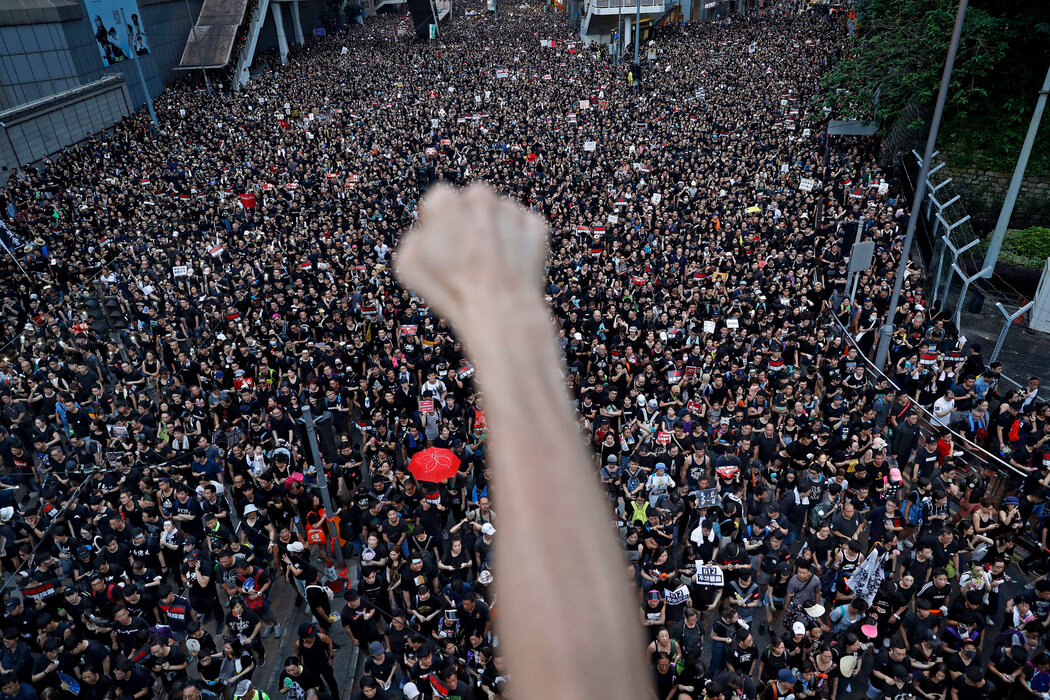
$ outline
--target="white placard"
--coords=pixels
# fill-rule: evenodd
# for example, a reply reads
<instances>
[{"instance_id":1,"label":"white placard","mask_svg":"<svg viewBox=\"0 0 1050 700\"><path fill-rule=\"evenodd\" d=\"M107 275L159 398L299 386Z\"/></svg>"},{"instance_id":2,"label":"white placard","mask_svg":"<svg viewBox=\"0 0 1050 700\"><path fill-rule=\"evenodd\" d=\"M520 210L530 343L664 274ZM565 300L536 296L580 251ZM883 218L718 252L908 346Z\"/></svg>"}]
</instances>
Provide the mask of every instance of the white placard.
<instances>
[{"instance_id":1,"label":"white placard","mask_svg":"<svg viewBox=\"0 0 1050 700\"><path fill-rule=\"evenodd\" d=\"M583 147L584 151L594 152L596 149L597 143L594 141L585 141Z\"/></svg>"},{"instance_id":2,"label":"white placard","mask_svg":"<svg viewBox=\"0 0 1050 700\"><path fill-rule=\"evenodd\" d=\"M174 266L172 269L172 273L174 277L187 276L191 276L193 271L187 266Z\"/></svg>"},{"instance_id":3,"label":"white placard","mask_svg":"<svg viewBox=\"0 0 1050 700\"><path fill-rule=\"evenodd\" d=\"M735 329L739 328L739 320L735 318L730 318L726 320L726 326L731 329Z\"/></svg>"},{"instance_id":4,"label":"white placard","mask_svg":"<svg viewBox=\"0 0 1050 700\"><path fill-rule=\"evenodd\" d=\"M705 333L714 333L716 329L716 322L709 320L703 322L703 329Z\"/></svg>"},{"instance_id":5,"label":"white placard","mask_svg":"<svg viewBox=\"0 0 1050 700\"><path fill-rule=\"evenodd\" d=\"M812 191L815 185L815 180L807 178L800 179L799 188L800 190L805 192Z\"/></svg>"},{"instance_id":6,"label":"white placard","mask_svg":"<svg viewBox=\"0 0 1050 700\"><path fill-rule=\"evenodd\" d=\"M721 569L716 566L698 566L694 580L699 585L709 587L724 587L724 575Z\"/></svg>"}]
</instances>

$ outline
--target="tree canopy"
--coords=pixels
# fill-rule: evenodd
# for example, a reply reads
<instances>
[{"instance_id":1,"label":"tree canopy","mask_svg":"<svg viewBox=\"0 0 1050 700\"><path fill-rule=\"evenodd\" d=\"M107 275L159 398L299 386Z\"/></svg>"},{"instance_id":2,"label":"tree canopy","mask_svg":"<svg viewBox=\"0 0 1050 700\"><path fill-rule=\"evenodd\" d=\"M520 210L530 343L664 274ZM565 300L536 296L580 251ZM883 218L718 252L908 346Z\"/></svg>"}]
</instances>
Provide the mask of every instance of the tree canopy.
<instances>
[{"instance_id":1,"label":"tree canopy","mask_svg":"<svg viewBox=\"0 0 1050 700\"><path fill-rule=\"evenodd\" d=\"M952 152L953 160L970 161L977 166L1010 171L1019 153L1043 79L1050 64L1050 11L1045 0L973 0L967 13L949 92L938 148ZM905 107L933 108L958 6L958 0L857 0L859 32L842 46L842 58L825 77L831 100L848 117L871 118L873 112L885 128L890 126ZM1050 117L1044 119L1028 170L1029 174L1050 174Z\"/></svg>"}]
</instances>

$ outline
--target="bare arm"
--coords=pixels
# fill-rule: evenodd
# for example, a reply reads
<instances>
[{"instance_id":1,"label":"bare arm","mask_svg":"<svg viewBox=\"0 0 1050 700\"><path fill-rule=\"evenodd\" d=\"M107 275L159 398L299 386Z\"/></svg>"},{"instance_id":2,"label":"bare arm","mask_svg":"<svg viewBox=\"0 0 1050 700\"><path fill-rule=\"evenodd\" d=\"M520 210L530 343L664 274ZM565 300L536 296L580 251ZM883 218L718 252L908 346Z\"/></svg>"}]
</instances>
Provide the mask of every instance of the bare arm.
<instances>
[{"instance_id":1,"label":"bare arm","mask_svg":"<svg viewBox=\"0 0 1050 700\"><path fill-rule=\"evenodd\" d=\"M501 523L495 552L504 585L501 589L502 631L522 699L551 698L587 698L648 697L641 630L628 612L634 609L610 520L582 442L574 431L549 311L543 301L541 286L545 225L540 219L479 185L461 193L438 187L425 201L421 228L408 234L398 253L396 270L404 282L424 295L455 325L474 359L485 396L498 491L515 497L500 502ZM527 585L535 571L562 571L591 594L582 598L563 596L556 588ZM537 522L530 504L542 501L551 517Z\"/></svg>"}]
</instances>

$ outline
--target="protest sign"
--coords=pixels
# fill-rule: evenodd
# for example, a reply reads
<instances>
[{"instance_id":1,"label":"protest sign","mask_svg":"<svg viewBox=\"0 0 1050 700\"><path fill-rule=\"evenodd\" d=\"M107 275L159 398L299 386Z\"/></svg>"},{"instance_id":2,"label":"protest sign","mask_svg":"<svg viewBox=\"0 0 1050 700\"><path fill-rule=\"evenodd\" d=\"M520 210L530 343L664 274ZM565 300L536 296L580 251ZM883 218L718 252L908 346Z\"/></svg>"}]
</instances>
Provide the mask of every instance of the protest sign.
<instances>
[{"instance_id":1,"label":"protest sign","mask_svg":"<svg viewBox=\"0 0 1050 700\"><path fill-rule=\"evenodd\" d=\"M697 490L696 495L697 500L696 505L697 508L706 508L720 505L720 500L717 489L712 488L712 489Z\"/></svg>"},{"instance_id":2,"label":"protest sign","mask_svg":"<svg viewBox=\"0 0 1050 700\"><path fill-rule=\"evenodd\" d=\"M699 566L696 571L695 584L708 587L724 587L724 575L720 568L716 566Z\"/></svg>"}]
</instances>

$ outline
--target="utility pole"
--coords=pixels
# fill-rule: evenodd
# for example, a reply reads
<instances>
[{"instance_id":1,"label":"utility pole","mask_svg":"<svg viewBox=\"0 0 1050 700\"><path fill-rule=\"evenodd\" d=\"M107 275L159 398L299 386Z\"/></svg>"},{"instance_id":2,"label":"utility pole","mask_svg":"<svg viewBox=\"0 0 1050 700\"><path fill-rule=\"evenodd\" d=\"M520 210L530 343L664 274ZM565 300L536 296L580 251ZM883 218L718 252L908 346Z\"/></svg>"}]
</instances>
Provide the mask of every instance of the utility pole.
<instances>
[{"instance_id":1,"label":"utility pole","mask_svg":"<svg viewBox=\"0 0 1050 700\"><path fill-rule=\"evenodd\" d=\"M1048 68L1024 142L995 228L991 237L981 273L983 277L990 278L993 274L1017 197L1040 124L1050 88L1050 68Z\"/></svg>"},{"instance_id":2,"label":"utility pole","mask_svg":"<svg viewBox=\"0 0 1050 700\"><path fill-rule=\"evenodd\" d=\"M641 0L636 0L636 20L634 30L634 64L640 66L639 59L640 20L640 4Z\"/></svg>"},{"instance_id":3,"label":"utility pole","mask_svg":"<svg viewBox=\"0 0 1050 700\"><path fill-rule=\"evenodd\" d=\"M617 29L616 50L616 54L614 58L614 65L619 65L620 56L622 55L623 35L623 0L618 0Z\"/></svg>"},{"instance_id":4,"label":"utility pole","mask_svg":"<svg viewBox=\"0 0 1050 700\"><path fill-rule=\"evenodd\" d=\"M195 22L191 12L188 0L184 0L187 13L190 23L195 45L207 92L210 95L212 91L210 83L204 64Z\"/></svg>"},{"instance_id":5,"label":"utility pole","mask_svg":"<svg viewBox=\"0 0 1050 700\"><path fill-rule=\"evenodd\" d=\"M950 45L946 59L931 125L913 199L905 238L885 324L882 328L875 359L876 368L880 371L885 368L894 329L893 325L896 314L920 210L925 197L927 179L946 99L948 89L968 5L968 0L960 0Z\"/></svg>"},{"instance_id":6,"label":"utility pole","mask_svg":"<svg viewBox=\"0 0 1050 700\"><path fill-rule=\"evenodd\" d=\"M325 520L328 538L332 545L337 563L341 567L345 564L342 549L339 545L339 534L331 518L333 511L327 486L327 476L318 446L313 416L309 404L305 404L302 408L302 416L298 421L304 426L308 441L308 447L310 454L310 460L316 470L318 485L320 489L322 501L325 511Z\"/></svg>"},{"instance_id":7,"label":"utility pole","mask_svg":"<svg viewBox=\"0 0 1050 700\"><path fill-rule=\"evenodd\" d=\"M134 49L135 42L128 27L124 9L121 8L121 17L128 40L128 46L129 52L135 54L134 61L144 93L147 107L153 124L155 128L159 127L152 100L140 63L141 58Z\"/></svg>"}]
</instances>

